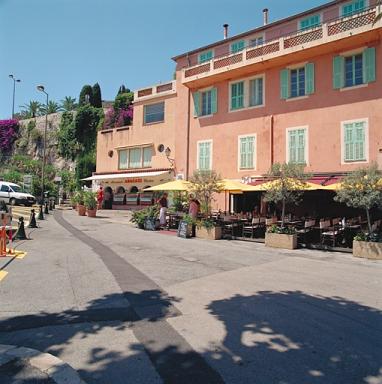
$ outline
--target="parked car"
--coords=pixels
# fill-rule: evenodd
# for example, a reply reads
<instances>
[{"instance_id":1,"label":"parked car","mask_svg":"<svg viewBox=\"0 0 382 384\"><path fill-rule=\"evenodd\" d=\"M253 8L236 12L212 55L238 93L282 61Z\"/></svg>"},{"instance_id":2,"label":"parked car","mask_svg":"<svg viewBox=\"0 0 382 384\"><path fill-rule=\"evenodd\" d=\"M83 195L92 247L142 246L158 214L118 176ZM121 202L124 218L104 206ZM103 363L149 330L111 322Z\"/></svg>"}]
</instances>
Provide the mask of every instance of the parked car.
<instances>
[{"instance_id":1,"label":"parked car","mask_svg":"<svg viewBox=\"0 0 382 384\"><path fill-rule=\"evenodd\" d=\"M36 198L32 195L27 193L23 193L20 186L16 184L3 181L0 181L0 201L3 201L7 204L15 205L22 204L26 206L32 206L36 202Z\"/></svg>"}]
</instances>

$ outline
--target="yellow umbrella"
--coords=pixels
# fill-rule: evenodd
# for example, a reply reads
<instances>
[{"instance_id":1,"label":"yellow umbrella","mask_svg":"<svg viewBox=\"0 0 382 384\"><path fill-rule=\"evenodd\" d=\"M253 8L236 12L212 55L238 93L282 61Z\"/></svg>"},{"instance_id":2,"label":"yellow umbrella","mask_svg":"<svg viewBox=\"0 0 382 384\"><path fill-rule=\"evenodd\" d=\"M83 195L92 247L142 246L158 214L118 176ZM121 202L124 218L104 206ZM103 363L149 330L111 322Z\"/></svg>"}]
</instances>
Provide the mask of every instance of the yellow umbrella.
<instances>
[{"instance_id":1,"label":"yellow umbrella","mask_svg":"<svg viewBox=\"0 0 382 384\"><path fill-rule=\"evenodd\" d=\"M254 187L240 182L235 180L225 179L223 179L221 183L222 189L224 191L228 191L234 194L245 192L249 192L254 190Z\"/></svg>"},{"instance_id":2,"label":"yellow umbrella","mask_svg":"<svg viewBox=\"0 0 382 384\"><path fill-rule=\"evenodd\" d=\"M322 186L314 183L308 182L302 182L300 183L295 181L291 179L287 181L292 185L292 189L299 190L309 191L325 189L326 188ZM274 180L270 181L253 187L252 191L266 191L276 187L280 182L279 178Z\"/></svg>"},{"instance_id":3,"label":"yellow umbrella","mask_svg":"<svg viewBox=\"0 0 382 384\"><path fill-rule=\"evenodd\" d=\"M173 181L162 184L144 189L145 193L147 191L188 191L190 188L190 184L188 181L182 180L176 180L174 181Z\"/></svg>"}]
</instances>

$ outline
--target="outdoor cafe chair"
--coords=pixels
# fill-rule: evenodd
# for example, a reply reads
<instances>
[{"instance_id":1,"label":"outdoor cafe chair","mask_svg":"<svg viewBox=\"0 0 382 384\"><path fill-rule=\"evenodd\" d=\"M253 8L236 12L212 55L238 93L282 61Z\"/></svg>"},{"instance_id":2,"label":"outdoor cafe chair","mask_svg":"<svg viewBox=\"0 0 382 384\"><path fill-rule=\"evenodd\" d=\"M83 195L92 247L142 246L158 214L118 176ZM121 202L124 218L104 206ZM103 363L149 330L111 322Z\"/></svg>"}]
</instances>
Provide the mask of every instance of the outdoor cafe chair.
<instances>
[{"instance_id":1,"label":"outdoor cafe chair","mask_svg":"<svg viewBox=\"0 0 382 384\"><path fill-rule=\"evenodd\" d=\"M251 238L254 238L257 231L263 227L264 226L265 218L258 217L254 217L250 222L243 225L242 232L242 236L245 237L249 234Z\"/></svg>"},{"instance_id":2,"label":"outdoor cafe chair","mask_svg":"<svg viewBox=\"0 0 382 384\"><path fill-rule=\"evenodd\" d=\"M333 221L327 220L320 222L321 240L321 244L323 245L327 240L330 241L332 246L335 247L336 243L336 241L341 234L342 236L342 230L340 226L340 218L336 218L332 220Z\"/></svg>"},{"instance_id":3,"label":"outdoor cafe chair","mask_svg":"<svg viewBox=\"0 0 382 384\"><path fill-rule=\"evenodd\" d=\"M311 233L315 226L316 221L313 219L308 219L307 221L306 219L302 228L298 228L296 231L298 238L298 239L302 240L305 244L307 243L308 235L309 234Z\"/></svg>"}]
</instances>

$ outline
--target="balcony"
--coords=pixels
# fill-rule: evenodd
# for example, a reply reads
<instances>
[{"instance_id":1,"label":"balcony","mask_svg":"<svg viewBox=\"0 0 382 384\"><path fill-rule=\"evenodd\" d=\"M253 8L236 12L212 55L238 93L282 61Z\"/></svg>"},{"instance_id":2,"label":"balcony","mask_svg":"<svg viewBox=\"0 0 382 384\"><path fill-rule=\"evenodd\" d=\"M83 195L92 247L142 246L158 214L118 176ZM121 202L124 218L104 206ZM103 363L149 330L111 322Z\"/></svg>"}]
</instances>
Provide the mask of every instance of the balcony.
<instances>
[{"instance_id":1,"label":"balcony","mask_svg":"<svg viewBox=\"0 0 382 384\"><path fill-rule=\"evenodd\" d=\"M138 90L134 92L134 102L144 101L144 100L171 95L176 93L176 81L172 81L170 82L156 85Z\"/></svg>"},{"instance_id":2,"label":"balcony","mask_svg":"<svg viewBox=\"0 0 382 384\"><path fill-rule=\"evenodd\" d=\"M376 30L382 27L382 20L373 25L378 7L372 7L360 13L330 21L314 28L296 32L265 43L255 47L248 47L239 52L216 57L211 61L182 69L182 83L191 88L198 88L209 85L214 82L227 80L237 76L245 75L258 70L262 71L271 66L282 65L287 55L294 54L293 60L307 59L311 55L325 53L322 46L339 49L350 49L353 44L371 41L372 35L378 36ZM349 37L353 37L350 44Z\"/></svg>"}]
</instances>

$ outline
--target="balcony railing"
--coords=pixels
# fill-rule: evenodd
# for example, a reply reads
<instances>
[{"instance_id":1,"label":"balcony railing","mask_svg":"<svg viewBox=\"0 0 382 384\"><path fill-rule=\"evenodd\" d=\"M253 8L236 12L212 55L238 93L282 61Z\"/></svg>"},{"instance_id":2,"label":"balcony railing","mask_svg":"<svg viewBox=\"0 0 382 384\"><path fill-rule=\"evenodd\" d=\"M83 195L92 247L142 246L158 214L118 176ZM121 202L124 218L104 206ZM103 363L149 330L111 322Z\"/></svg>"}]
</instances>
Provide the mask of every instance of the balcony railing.
<instances>
[{"instance_id":1,"label":"balcony railing","mask_svg":"<svg viewBox=\"0 0 382 384\"><path fill-rule=\"evenodd\" d=\"M172 81L170 82L156 85L135 91L134 100L135 101L137 101L148 98L164 96L170 94L177 92L176 91L176 81Z\"/></svg>"},{"instance_id":2,"label":"balcony railing","mask_svg":"<svg viewBox=\"0 0 382 384\"><path fill-rule=\"evenodd\" d=\"M295 33L285 35L273 40L265 42L261 45L248 47L239 52L215 57L208 62L189 67L183 69L183 83L186 83L217 74L236 68L252 64L294 52L296 48L303 45L307 48L343 38L340 34L350 31L357 33L357 29L372 25L376 15L376 7L371 7L359 13L349 16L339 18L309 29L296 31ZM382 25L379 21L373 28L377 28Z\"/></svg>"}]
</instances>

